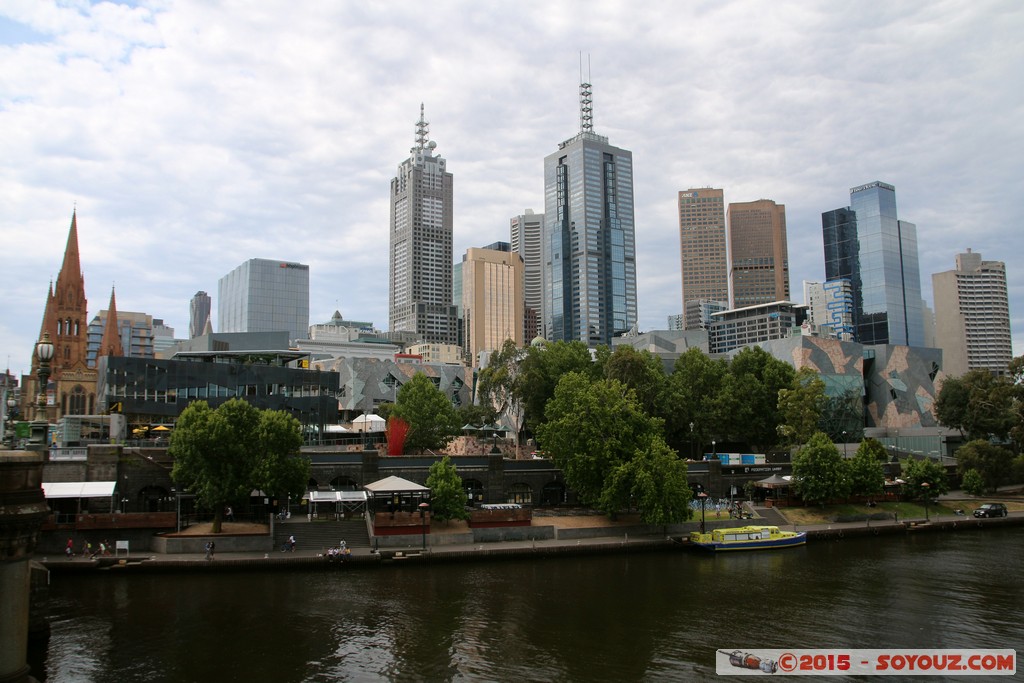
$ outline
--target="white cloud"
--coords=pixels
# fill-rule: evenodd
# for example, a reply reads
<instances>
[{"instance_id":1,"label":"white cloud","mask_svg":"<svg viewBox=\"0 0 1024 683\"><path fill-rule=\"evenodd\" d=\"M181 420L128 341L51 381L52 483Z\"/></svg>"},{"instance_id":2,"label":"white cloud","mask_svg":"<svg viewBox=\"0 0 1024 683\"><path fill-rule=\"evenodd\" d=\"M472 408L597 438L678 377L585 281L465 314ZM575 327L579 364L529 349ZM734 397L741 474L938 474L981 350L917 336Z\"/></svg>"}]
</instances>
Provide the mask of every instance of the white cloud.
<instances>
[{"instance_id":1,"label":"white cloud","mask_svg":"<svg viewBox=\"0 0 1024 683\"><path fill-rule=\"evenodd\" d=\"M0 17L24 27L24 41L0 45L0 243L9 285L0 310L0 352L9 353L14 370L27 369L48 282L59 269L72 206L76 201L90 316L106 306L111 283L116 283L119 309L150 312L185 334L189 298L200 288L215 296L217 279L249 257L282 258L311 264L311 317L317 322L339 308L346 317L387 325L387 198L389 179L411 146L421 101L441 152L455 176L455 260L465 248L508 237L508 218L528 207L543 211L542 160L578 128L579 53L590 54L596 130L634 153L641 328L657 328L681 308L675 198L678 190L705 184L725 188L727 202L767 197L787 205L792 291L799 296L801 280L822 277L820 212L848 204L848 188L877 178L896 185L900 215L918 225L923 288L930 293L930 273L951 268L956 253L968 248L1008 262L1017 349L1024 340L1024 278L1010 257L1018 249L1023 103L1019 72L1024 11L1014 2L792 3L704 2L641 4L623 2L415 3L220 2L60 3L23 0L4 4Z\"/></svg>"}]
</instances>

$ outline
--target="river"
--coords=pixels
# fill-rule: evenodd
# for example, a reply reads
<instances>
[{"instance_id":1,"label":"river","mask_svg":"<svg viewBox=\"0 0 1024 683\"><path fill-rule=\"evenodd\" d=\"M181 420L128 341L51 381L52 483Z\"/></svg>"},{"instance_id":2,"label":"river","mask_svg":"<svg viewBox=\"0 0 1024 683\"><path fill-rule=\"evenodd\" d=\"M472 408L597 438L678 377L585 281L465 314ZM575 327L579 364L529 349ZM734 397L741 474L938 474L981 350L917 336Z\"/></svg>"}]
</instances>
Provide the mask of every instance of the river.
<instances>
[{"instance_id":1,"label":"river","mask_svg":"<svg viewBox=\"0 0 1024 683\"><path fill-rule=\"evenodd\" d=\"M714 556L687 552L507 560L454 564L389 566L380 569L251 573L226 573L53 575L48 608L53 628L42 671L33 672L49 682L202 681L687 681L715 679L716 648L1015 648L1024 641L1024 582L1020 581L1024 541L1017 527L818 542L799 548Z\"/></svg>"}]
</instances>

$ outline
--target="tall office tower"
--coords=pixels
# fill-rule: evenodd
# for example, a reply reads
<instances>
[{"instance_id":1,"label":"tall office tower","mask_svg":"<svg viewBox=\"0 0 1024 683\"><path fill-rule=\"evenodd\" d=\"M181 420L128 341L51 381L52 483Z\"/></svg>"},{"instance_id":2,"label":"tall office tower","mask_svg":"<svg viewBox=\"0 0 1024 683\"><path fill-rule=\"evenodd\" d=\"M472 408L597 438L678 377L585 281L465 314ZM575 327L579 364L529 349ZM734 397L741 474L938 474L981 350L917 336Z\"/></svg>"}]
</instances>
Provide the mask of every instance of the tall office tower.
<instances>
[{"instance_id":1,"label":"tall office tower","mask_svg":"<svg viewBox=\"0 0 1024 683\"><path fill-rule=\"evenodd\" d=\"M452 303L453 175L447 172L445 158L433 155L437 144L428 138L429 130L421 103L421 114L416 126L416 145L410 151L410 157L401 163L391 183L390 208L389 323L390 332L414 332L419 341L454 344L458 343L456 307Z\"/></svg>"},{"instance_id":2,"label":"tall office tower","mask_svg":"<svg viewBox=\"0 0 1024 683\"><path fill-rule=\"evenodd\" d=\"M108 309L100 311L90 322L88 328L88 363L90 367L96 367L97 358L105 356L120 356L144 358L155 358L154 339L154 321L151 315L141 312L121 311L117 310L113 292ZM113 352L115 348L120 352Z\"/></svg>"},{"instance_id":3,"label":"tall office tower","mask_svg":"<svg viewBox=\"0 0 1024 683\"><path fill-rule=\"evenodd\" d=\"M542 312L544 335L549 341L579 340L591 347L611 344L612 337L628 331L637 323L637 305L632 152L609 145L607 137L593 133L590 83L580 83L581 129L577 135L559 144L559 150L544 159L545 207L542 248L543 282Z\"/></svg>"},{"instance_id":4,"label":"tall office tower","mask_svg":"<svg viewBox=\"0 0 1024 683\"><path fill-rule=\"evenodd\" d=\"M211 313L211 297L204 291L198 291L191 300L190 305L189 330L189 338L193 339L203 334L208 319Z\"/></svg>"},{"instance_id":5,"label":"tall office tower","mask_svg":"<svg viewBox=\"0 0 1024 683\"><path fill-rule=\"evenodd\" d=\"M695 309L688 303L698 300L728 302L728 269L725 212L723 190L710 188L693 188L678 193L683 307L687 327L694 319L685 312ZM729 307L724 304L721 311Z\"/></svg>"},{"instance_id":6,"label":"tall office tower","mask_svg":"<svg viewBox=\"0 0 1024 683\"><path fill-rule=\"evenodd\" d=\"M264 259L250 259L239 266L218 281L218 326L220 332L273 332L288 331L290 341L308 338L309 321L309 266L297 263Z\"/></svg>"},{"instance_id":7,"label":"tall office tower","mask_svg":"<svg viewBox=\"0 0 1024 683\"><path fill-rule=\"evenodd\" d=\"M524 274L524 261L518 253L507 250L484 248L469 248L463 259L463 302L462 307L465 330L465 355L473 367L478 365L480 351L498 351L509 338L519 347L523 346Z\"/></svg>"},{"instance_id":8,"label":"tall office tower","mask_svg":"<svg viewBox=\"0 0 1024 683\"><path fill-rule=\"evenodd\" d=\"M531 341L541 333L540 324L543 297L541 248L544 214L537 214L531 209L526 209L525 213L510 219L511 248L524 259L524 340Z\"/></svg>"},{"instance_id":9,"label":"tall office tower","mask_svg":"<svg viewBox=\"0 0 1024 683\"><path fill-rule=\"evenodd\" d=\"M788 256L785 213L785 206L766 199L755 201L729 204L727 217L730 255L730 277L731 307L735 309L781 301L788 301L790 297Z\"/></svg>"},{"instance_id":10,"label":"tall office tower","mask_svg":"<svg viewBox=\"0 0 1024 683\"><path fill-rule=\"evenodd\" d=\"M825 283L804 281L804 302L807 307L809 325L818 332L825 331L827 335L846 341L852 341L854 337L853 318L853 300L852 289L849 280L826 281Z\"/></svg>"},{"instance_id":11,"label":"tall office tower","mask_svg":"<svg viewBox=\"0 0 1024 683\"><path fill-rule=\"evenodd\" d=\"M888 344L918 346L924 345L924 329L916 231L916 225L897 219L895 187L877 181L850 189L851 206L822 213L826 280L849 279L853 293L855 341L864 344Z\"/></svg>"},{"instance_id":12,"label":"tall office tower","mask_svg":"<svg viewBox=\"0 0 1024 683\"><path fill-rule=\"evenodd\" d=\"M943 368L947 375L958 377L971 370L983 369L997 375L1008 374L1008 365L1013 357L1005 263L1000 261L983 261L981 254L968 251L957 255L955 270L932 274L935 309L936 344L943 350Z\"/></svg>"}]
</instances>

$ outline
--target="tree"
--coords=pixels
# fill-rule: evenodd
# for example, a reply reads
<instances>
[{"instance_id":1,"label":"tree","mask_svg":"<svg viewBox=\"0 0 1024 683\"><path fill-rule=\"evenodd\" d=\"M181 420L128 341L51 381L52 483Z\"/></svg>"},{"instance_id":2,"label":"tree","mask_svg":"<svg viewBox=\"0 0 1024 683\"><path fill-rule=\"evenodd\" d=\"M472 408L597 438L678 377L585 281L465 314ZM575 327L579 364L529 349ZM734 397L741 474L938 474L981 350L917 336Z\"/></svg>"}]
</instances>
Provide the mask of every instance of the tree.
<instances>
[{"instance_id":1,"label":"tree","mask_svg":"<svg viewBox=\"0 0 1024 683\"><path fill-rule=\"evenodd\" d=\"M974 496L981 496L985 491L985 483L981 474L977 470L971 469L963 473L961 486L964 491Z\"/></svg>"},{"instance_id":2,"label":"tree","mask_svg":"<svg viewBox=\"0 0 1024 683\"><path fill-rule=\"evenodd\" d=\"M689 505L692 492L688 484L686 464L664 442L660 437L654 436L647 445L636 452L633 458L618 465L610 474L602 497L610 498L601 506L606 509L615 505L626 497L632 500L640 510L640 518L645 524L662 525L680 523L690 518L691 512Z\"/></svg>"},{"instance_id":3,"label":"tree","mask_svg":"<svg viewBox=\"0 0 1024 683\"><path fill-rule=\"evenodd\" d=\"M938 463L926 458L922 459L910 459L903 470L902 477L905 483L903 487L904 494L912 500L923 500L927 497L935 497L949 492L948 478L944 467ZM922 485L928 483L927 487Z\"/></svg>"},{"instance_id":4,"label":"tree","mask_svg":"<svg viewBox=\"0 0 1024 683\"><path fill-rule=\"evenodd\" d=\"M874 439L865 439L859 446L854 456L848 463L851 494L872 497L882 494L884 490L885 475L883 466L886 456L885 450L881 443Z\"/></svg>"},{"instance_id":5,"label":"tree","mask_svg":"<svg viewBox=\"0 0 1024 683\"><path fill-rule=\"evenodd\" d=\"M554 395L556 387L562 377L571 372L578 372L589 378L593 378L596 370L592 361L589 348L581 341L576 340L568 342L560 341L540 346L530 346L520 364L520 374L517 380L518 393L524 407L525 427L536 435L539 426L546 420L545 409L547 403Z\"/></svg>"},{"instance_id":6,"label":"tree","mask_svg":"<svg viewBox=\"0 0 1024 683\"><path fill-rule=\"evenodd\" d=\"M181 413L171 438L169 453L174 459L172 478L178 484L191 490L200 502L214 511L213 534L221 531L223 510L226 505L248 497L253 488L262 488L268 492L289 493L303 490L308 479L308 460L292 458L301 445L301 426L296 419L280 411L262 411L240 399L231 399L214 410L204 401L194 402Z\"/></svg>"},{"instance_id":7,"label":"tree","mask_svg":"<svg viewBox=\"0 0 1024 683\"><path fill-rule=\"evenodd\" d=\"M718 396L729 367L725 360L712 360L698 348L691 348L677 359L672 374L667 377L662 417L665 421L665 439L671 448L697 460L701 459L700 447L723 435L721 428L722 419L718 412Z\"/></svg>"},{"instance_id":8,"label":"tree","mask_svg":"<svg viewBox=\"0 0 1024 683\"><path fill-rule=\"evenodd\" d=\"M624 385L633 389L639 402L649 416L660 416L666 379L663 362L647 350L638 351L631 346L623 345L615 349L603 364L604 378L620 381Z\"/></svg>"},{"instance_id":9,"label":"tree","mask_svg":"<svg viewBox=\"0 0 1024 683\"><path fill-rule=\"evenodd\" d=\"M984 440L976 440L967 443L956 451L958 471L963 478L970 471L976 471L983 479L985 491L994 491L1000 486L1010 483L1013 475L1013 463L1014 455L1008 450Z\"/></svg>"},{"instance_id":10,"label":"tree","mask_svg":"<svg viewBox=\"0 0 1024 683\"><path fill-rule=\"evenodd\" d=\"M431 513L434 518L446 522L452 519L469 519L469 512L465 510L466 494L456 468L449 457L445 456L442 460L433 463L430 467L426 484L431 490Z\"/></svg>"},{"instance_id":11,"label":"tree","mask_svg":"<svg viewBox=\"0 0 1024 683\"><path fill-rule=\"evenodd\" d=\"M497 416L504 416L513 429L517 455L525 422L526 409L520 384L521 376L521 363L527 352L517 346L513 340L507 339L500 350L491 354L487 367L480 372L478 390L481 405L486 407L495 417L488 422L497 422Z\"/></svg>"},{"instance_id":12,"label":"tree","mask_svg":"<svg viewBox=\"0 0 1024 683\"><path fill-rule=\"evenodd\" d=\"M818 372L805 365L796 374L791 388L781 389L778 395L778 407L783 420L780 426L780 434L786 438L789 444L793 445L805 443L818 429L826 402L825 385Z\"/></svg>"},{"instance_id":13,"label":"tree","mask_svg":"<svg viewBox=\"0 0 1024 683\"><path fill-rule=\"evenodd\" d=\"M1009 377L994 375L986 370L972 370L958 378L949 378L944 381L935 402L936 419L944 426L958 430L970 440L995 438L1001 440L1008 436L1015 423L1014 399L1019 389Z\"/></svg>"},{"instance_id":14,"label":"tree","mask_svg":"<svg viewBox=\"0 0 1024 683\"><path fill-rule=\"evenodd\" d=\"M413 451L438 450L443 449L460 430L457 412L449 399L436 387L431 379L424 374L418 372L400 388L391 415L399 417L409 424L409 430L405 442L406 449Z\"/></svg>"},{"instance_id":15,"label":"tree","mask_svg":"<svg viewBox=\"0 0 1024 683\"><path fill-rule=\"evenodd\" d=\"M651 440L661 429L661 421L646 415L636 400L634 392L615 380L591 381L588 376L577 372L570 372L561 379L546 410L547 421L539 427L537 435L543 448L565 475L567 484L573 488L584 503L594 505L608 514L614 514L629 503L628 487L624 487L621 480L617 481L606 491L610 476L614 470L634 457L637 451L651 447Z\"/></svg>"},{"instance_id":16,"label":"tree","mask_svg":"<svg viewBox=\"0 0 1024 683\"><path fill-rule=\"evenodd\" d=\"M798 493L806 502L823 504L831 499L843 498L849 495L850 486L848 466L833 442L823 432L818 432L809 439L804 447L797 452L792 461L792 477Z\"/></svg>"},{"instance_id":17,"label":"tree","mask_svg":"<svg viewBox=\"0 0 1024 683\"><path fill-rule=\"evenodd\" d=\"M779 391L792 387L795 371L791 365L776 359L759 347L747 347L740 351L729 364L729 372L719 397L719 416L728 438L748 443L754 448L762 452L779 441L778 426L785 421L779 409Z\"/></svg>"}]
</instances>

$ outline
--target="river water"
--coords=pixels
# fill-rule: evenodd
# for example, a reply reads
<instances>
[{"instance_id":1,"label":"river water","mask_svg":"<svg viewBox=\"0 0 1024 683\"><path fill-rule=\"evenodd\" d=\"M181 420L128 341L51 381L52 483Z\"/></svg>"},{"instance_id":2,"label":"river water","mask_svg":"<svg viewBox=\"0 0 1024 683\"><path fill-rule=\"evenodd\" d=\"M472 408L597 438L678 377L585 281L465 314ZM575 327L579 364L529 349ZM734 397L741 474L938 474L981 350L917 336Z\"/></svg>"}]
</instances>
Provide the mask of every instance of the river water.
<instances>
[{"instance_id":1,"label":"river water","mask_svg":"<svg viewBox=\"0 0 1024 683\"><path fill-rule=\"evenodd\" d=\"M53 629L41 675L49 682L200 681L686 681L715 679L715 649L774 648L1016 648L1023 643L1024 539L1018 527L819 542L799 548L715 556L686 552L489 561L485 563L386 566L381 569L247 573L53 575L49 605Z\"/></svg>"}]
</instances>

